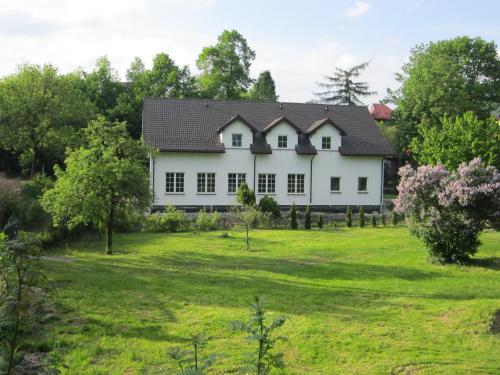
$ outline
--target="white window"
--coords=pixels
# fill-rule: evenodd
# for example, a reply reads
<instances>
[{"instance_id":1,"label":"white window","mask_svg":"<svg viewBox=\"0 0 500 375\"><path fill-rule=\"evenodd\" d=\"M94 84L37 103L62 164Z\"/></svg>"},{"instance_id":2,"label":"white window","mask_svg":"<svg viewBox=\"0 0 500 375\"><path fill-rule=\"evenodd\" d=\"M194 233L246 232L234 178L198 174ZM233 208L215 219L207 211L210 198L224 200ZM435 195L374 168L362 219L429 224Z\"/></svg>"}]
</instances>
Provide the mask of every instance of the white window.
<instances>
[{"instance_id":1,"label":"white window","mask_svg":"<svg viewBox=\"0 0 500 375\"><path fill-rule=\"evenodd\" d=\"M288 174L288 188L287 190L289 194L300 194L304 193L304 187L305 175L303 174Z\"/></svg>"},{"instance_id":2,"label":"white window","mask_svg":"<svg viewBox=\"0 0 500 375\"><path fill-rule=\"evenodd\" d=\"M198 173L197 184L197 192L200 193L215 193L215 173Z\"/></svg>"},{"instance_id":3,"label":"white window","mask_svg":"<svg viewBox=\"0 0 500 375\"><path fill-rule=\"evenodd\" d=\"M278 138L278 148L287 148L287 136L285 135L279 135Z\"/></svg>"},{"instance_id":4,"label":"white window","mask_svg":"<svg viewBox=\"0 0 500 375\"><path fill-rule=\"evenodd\" d=\"M275 174L259 174L258 177L258 193L275 193Z\"/></svg>"},{"instance_id":5,"label":"white window","mask_svg":"<svg viewBox=\"0 0 500 375\"><path fill-rule=\"evenodd\" d=\"M331 149L331 137L322 137L322 149L327 150L327 149Z\"/></svg>"},{"instance_id":6,"label":"white window","mask_svg":"<svg viewBox=\"0 0 500 375\"><path fill-rule=\"evenodd\" d=\"M340 177L331 177L330 184L330 191L333 192L340 192Z\"/></svg>"},{"instance_id":7,"label":"white window","mask_svg":"<svg viewBox=\"0 0 500 375\"><path fill-rule=\"evenodd\" d=\"M242 134L232 134L232 147L242 147Z\"/></svg>"},{"instance_id":8,"label":"white window","mask_svg":"<svg viewBox=\"0 0 500 375\"><path fill-rule=\"evenodd\" d=\"M184 191L184 173L176 172L167 172L166 175L166 193L183 193Z\"/></svg>"},{"instance_id":9,"label":"white window","mask_svg":"<svg viewBox=\"0 0 500 375\"><path fill-rule=\"evenodd\" d=\"M241 184L246 183L246 174L244 173L229 173L228 176L228 193L236 193L238 189Z\"/></svg>"},{"instance_id":10,"label":"white window","mask_svg":"<svg viewBox=\"0 0 500 375\"><path fill-rule=\"evenodd\" d=\"M358 192L367 192L367 177L358 177Z\"/></svg>"}]
</instances>

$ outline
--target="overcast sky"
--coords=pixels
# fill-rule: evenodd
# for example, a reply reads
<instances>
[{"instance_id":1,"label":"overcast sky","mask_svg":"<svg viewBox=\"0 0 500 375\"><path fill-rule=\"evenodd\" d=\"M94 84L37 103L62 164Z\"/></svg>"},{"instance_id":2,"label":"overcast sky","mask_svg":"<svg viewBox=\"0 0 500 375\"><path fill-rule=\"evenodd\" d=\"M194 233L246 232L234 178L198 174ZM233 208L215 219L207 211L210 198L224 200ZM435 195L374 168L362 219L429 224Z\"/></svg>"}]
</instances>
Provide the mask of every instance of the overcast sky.
<instances>
[{"instance_id":1,"label":"overcast sky","mask_svg":"<svg viewBox=\"0 0 500 375\"><path fill-rule=\"evenodd\" d=\"M300 1L222 0L0 0L0 75L12 74L19 64L28 62L41 64L49 62L58 66L63 73L80 67L87 70L92 68L97 57L106 54L122 78L134 56L140 56L149 68L153 56L159 52L166 52L180 65L188 64L195 73L195 60L203 47L215 43L218 34L225 29L237 29L247 40L257 56L252 68L253 78L263 70L270 70L276 82L280 100L304 102L312 98L312 92L317 90L315 83L336 66L346 67L371 59L371 64L364 77L379 94L366 102L372 102L384 97L387 87L395 87L394 74L407 58L411 48L417 44L463 35L480 36L498 44L500 39L500 0L428 0L387 1L315 0Z\"/></svg>"}]
</instances>

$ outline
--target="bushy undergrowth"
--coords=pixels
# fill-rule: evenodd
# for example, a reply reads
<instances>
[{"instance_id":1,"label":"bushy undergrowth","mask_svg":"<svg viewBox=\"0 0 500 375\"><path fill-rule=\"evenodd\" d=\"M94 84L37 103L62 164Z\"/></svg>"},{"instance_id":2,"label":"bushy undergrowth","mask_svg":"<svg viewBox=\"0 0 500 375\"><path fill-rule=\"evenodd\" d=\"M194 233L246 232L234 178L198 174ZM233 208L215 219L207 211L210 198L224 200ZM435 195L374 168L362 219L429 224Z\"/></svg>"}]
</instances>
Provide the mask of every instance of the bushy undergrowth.
<instances>
[{"instance_id":1,"label":"bushy undergrowth","mask_svg":"<svg viewBox=\"0 0 500 375\"><path fill-rule=\"evenodd\" d=\"M221 220L221 216L216 210L212 213L207 213L205 209L200 210L196 219L196 229L203 231L216 230L220 228Z\"/></svg>"},{"instance_id":2,"label":"bushy undergrowth","mask_svg":"<svg viewBox=\"0 0 500 375\"><path fill-rule=\"evenodd\" d=\"M144 230L151 232L178 232L188 230L190 227L190 221L184 211L178 210L172 206L166 206L164 212L157 212L150 215L146 218L144 226Z\"/></svg>"}]
</instances>

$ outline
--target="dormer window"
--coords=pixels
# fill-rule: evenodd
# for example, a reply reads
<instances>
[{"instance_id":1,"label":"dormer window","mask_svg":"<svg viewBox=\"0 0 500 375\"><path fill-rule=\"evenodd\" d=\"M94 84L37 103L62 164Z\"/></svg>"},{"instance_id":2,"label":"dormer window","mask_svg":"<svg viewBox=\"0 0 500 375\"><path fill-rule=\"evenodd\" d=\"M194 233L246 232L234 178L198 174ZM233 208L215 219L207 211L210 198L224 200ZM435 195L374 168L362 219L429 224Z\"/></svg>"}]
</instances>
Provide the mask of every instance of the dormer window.
<instances>
[{"instance_id":1,"label":"dormer window","mask_svg":"<svg viewBox=\"0 0 500 375\"><path fill-rule=\"evenodd\" d=\"M331 137L322 137L322 148L323 150L327 150L331 149Z\"/></svg>"},{"instance_id":2,"label":"dormer window","mask_svg":"<svg viewBox=\"0 0 500 375\"><path fill-rule=\"evenodd\" d=\"M285 135L279 135L278 138L278 148L287 148L287 136Z\"/></svg>"},{"instance_id":3,"label":"dormer window","mask_svg":"<svg viewBox=\"0 0 500 375\"><path fill-rule=\"evenodd\" d=\"M242 134L232 134L232 147L242 147Z\"/></svg>"}]
</instances>

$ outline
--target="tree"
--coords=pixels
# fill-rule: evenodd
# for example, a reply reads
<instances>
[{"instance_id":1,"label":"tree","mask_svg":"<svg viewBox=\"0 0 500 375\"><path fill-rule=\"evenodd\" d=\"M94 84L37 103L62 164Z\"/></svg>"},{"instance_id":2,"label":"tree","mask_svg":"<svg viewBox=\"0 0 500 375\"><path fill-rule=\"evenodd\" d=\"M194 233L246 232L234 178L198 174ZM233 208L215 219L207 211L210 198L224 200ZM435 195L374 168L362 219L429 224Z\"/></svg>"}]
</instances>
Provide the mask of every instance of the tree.
<instances>
[{"instance_id":1,"label":"tree","mask_svg":"<svg viewBox=\"0 0 500 375\"><path fill-rule=\"evenodd\" d=\"M469 162L461 164L457 171L450 172L441 165L435 166L422 166L415 170L409 164L401 168L399 173L401 177L400 183L398 187L399 195L395 202L395 210L405 213L411 232L422 239L429 251L431 258L442 263L461 262L467 261L477 250L480 243L478 237L484 227L486 220L497 220L500 209L500 174L494 166L486 167L478 157Z\"/></svg>"},{"instance_id":2,"label":"tree","mask_svg":"<svg viewBox=\"0 0 500 375\"><path fill-rule=\"evenodd\" d=\"M323 227L323 215L321 214L319 214L318 217L317 225L319 229L322 229Z\"/></svg>"},{"instance_id":3,"label":"tree","mask_svg":"<svg viewBox=\"0 0 500 375\"><path fill-rule=\"evenodd\" d=\"M304 228L307 229L311 229L311 213L310 206L307 206L305 211L304 218Z\"/></svg>"},{"instance_id":4,"label":"tree","mask_svg":"<svg viewBox=\"0 0 500 375\"><path fill-rule=\"evenodd\" d=\"M411 149L415 159L420 164L428 164L432 165L441 164L450 169L456 169L462 162L471 160L476 157L480 157L486 165L493 165L500 169L500 125L494 117L492 116L485 120L481 120L472 112L468 112L463 115L455 118L445 117L441 119L439 128L429 125L428 121L424 121L418 128L419 138L414 138L411 144Z\"/></svg>"},{"instance_id":5,"label":"tree","mask_svg":"<svg viewBox=\"0 0 500 375\"><path fill-rule=\"evenodd\" d=\"M293 203L291 209L290 213L290 217L291 223L290 221L291 229L295 230L298 229L297 216L297 209L295 203Z\"/></svg>"},{"instance_id":6,"label":"tree","mask_svg":"<svg viewBox=\"0 0 500 375\"><path fill-rule=\"evenodd\" d=\"M371 219L371 223L372 227L376 227L377 225L377 212L373 211L375 212L372 212Z\"/></svg>"},{"instance_id":7,"label":"tree","mask_svg":"<svg viewBox=\"0 0 500 375\"><path fill-rule=\"evenodd\" d=\"M251 63L255 58L255 53L248 45L246 40L240 33L235 30L224 30L218 37L217 43L215 45L203 48L196 62L197 66L200 70L199 83L204 97L219 99L240 99L252 84L252 80L249 75Z\"/></svg>"},{"instance_id":8,"label":"tree","mask_svg":"<svg viewBox=\"0 0 500 375\"><path fill-rule=\"evenodd\" d=\"M262 301L259 297L255 297L255 303L251 305L251 317L248 322L234 321L232 323L233 331L240 331L245 333L249 342L255 342L257 345L256 351L252 353L249 362L250 367L249 371L258 375L268 375L272 368L284 369L283 353L279 353L275 354L271 352L279 341L287 341L287 338L283 336L273 336L276 330L283 326L288 318L284 317L277 317L270 325L266 325L266 312Z\"/></svg>"},{"instance_id":9,"label":"tree","mask_svg":"<svg viewBox=\"0 0 500 375\"><path fill-rule=\"evenodd\" d=\"M272 218L276 221L277 220L281 217L281 211L280 207L278 203L273 197L266 195L265 196L261 198L258 205L259 209L262 213L267 214L265 213L271 214Z\"/></svg>"},{"instance_id":10,"label":"tree","mask_svg":"<svg viewBox=\"0 0 500 375\"><path fill-rule=\"evenodd\" d=\"M255 227L258 223L261 216L261 212L253 205L246 205L239 207L236 211L236 216L238 224L245 229L246 235L246 244L247 250L250 248L249 235L250 230Z\"/></svg>"},{"instance_id":11,"label":"tree","mask_svg":"<svg viewBox=\"0 0 500 375\"><path fill-rule=\"evenodd\" d=\"M148 172L144 166L148 149L140 142L132 139L128 134L125 123L112 123L106 120L103 116L99 116L97 120L91 121L84 133L86 144L77 149L70 151L65 161L66 171L56 166L55 173L57 178L54 188L46 191L42 198L42 205L52 215L55 225L73 228L79 224L94 224L106 230L106 254L112 254L112 238L116 217L125 211L133 209L144 210L150 205L150 193Z\"/></svg>"},{"instance_id":12,"label":"tree","mask_svg":"<svg viewBox=\"0 0 500 375\"><path fill-rule=\"evenodd\" d=\"M315 93L315 95L319 97L322 102L334 104L346 105L350 106L355 105L362 105L361 97L375 95L376 91L370 91L368 83L364 82L355 81L368 66L370 62L365 62L346 70L336 67L333 76L324 76L327 82L318 84L320 88L325 89L323 92Z\"/></svg>"},{"instance_id":13,"label":"tree","mask_svg":"<svg viewBox=\"0 0 500 375\"><path fill-rule=\"evenodd\" d=\"M248 93L248 98L252 100L271 101L277 101L278 97L276 94L275 82L272 77L270 71L263 71L259 76L257 80L252 87Z\"/></svg>"},{"instance_id":14,"label":"tree","mask_svg":"<svg viewBox=\"0 0 500 375\"><path fill-rule=\"evenodd\" d=\"M177 363L179 370L178 375L200 375L207 374L216 360L217 357L214 353L204 357L201 354L202 349L205 349L209 338L206 337L204 333L192 334L190 342L191 350L182 350L179 346L169 349L168 356Z\"/></svg>"},{"instance_id":15,"label":"tree","mask_svg":"<svg viewBox=\"0 0 500 375\"><path fill-rule=\"evenodd\" d=\"M249 188L247 184L243 183L239 185L237 192L237 202L242 205L245 206L254 206L256 202L255 192Z\"/></svg>"},{"instance_id":16,"label":"tree","mask_svg":"<svg viewBox=\"0 0 500 375\"><path fill-rule=\"evenodd\" d=\"M51 65L21 65L16 74L0 78L0 147L15 154L24 172L32 176L45 165L47 170L51 170L53 165L63 161L66 147L78 144L78 140L75 136L76 130L82 127L90 120L95 110L94 106L82 92L82 79L78 73L60 75L55 67Z\"/></svg>"},{"instance_id":17,"label":"tree","mask_svg":"<svg viewBox=\"0 0 500 375\"><path fill-rule=\"evenodd\" d=\"M365 225L365 222L364 207L362 206L360 206L358 213L359 226L362 227L366 226Z\"/></svg>"},{"instance_id":18,"label":"tree","mask_svg":"<svg viewBox=\"0 0 500 375\"><path fill-rule=\"evenodd\" d=\"M409 61L396 76L401 85L400 89L388 92L387 101L394 103L396 107L393 115L399 127L398 136L398 146L401 152L406 152L413 138L421 139L417 132L417 126L425 120L428 126L439 128L441 118L445 115L449 117L460 116L469 111L475 112L479 119L483 120L490 116L490 112L497 107L500 100L500 60L495 42L487 42L480 38L472 38L466 36L417 46L411 52Z\"/></svg>"},{"instance_id":19,"label":"tree","mask_svg":"<svg viewBox=\"0 0 500 375\"><path fill-rule=\"evenodd\" d=\"M346 227L350 228L351 226L352 228L352 214L349 206L348 205L345 216Z\"/></svg>"}]
</instances>

